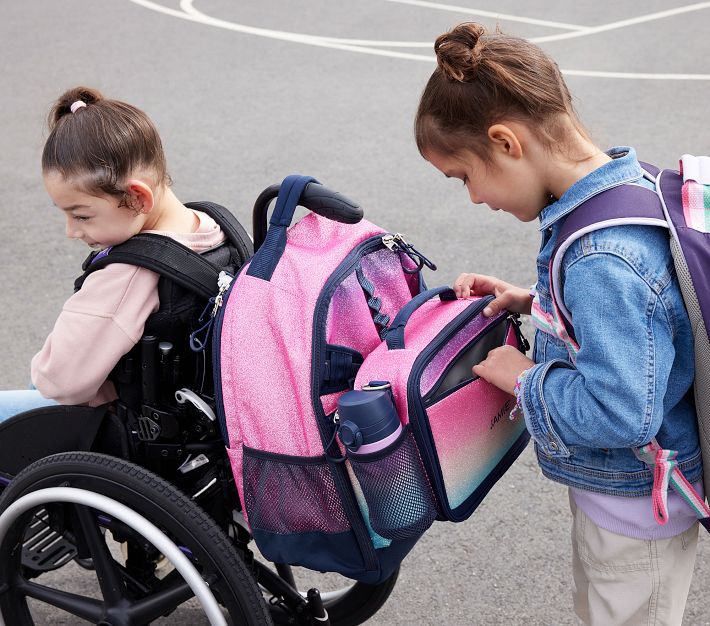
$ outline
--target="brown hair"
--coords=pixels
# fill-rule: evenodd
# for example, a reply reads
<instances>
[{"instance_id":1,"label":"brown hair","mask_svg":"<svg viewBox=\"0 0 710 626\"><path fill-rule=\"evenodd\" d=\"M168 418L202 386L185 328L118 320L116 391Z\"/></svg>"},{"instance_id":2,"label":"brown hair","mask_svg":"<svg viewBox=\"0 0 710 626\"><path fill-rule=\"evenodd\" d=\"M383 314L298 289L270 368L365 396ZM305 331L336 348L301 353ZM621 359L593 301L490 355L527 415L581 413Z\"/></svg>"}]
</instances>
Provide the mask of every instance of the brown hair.
<instances>
[{"instance_id":1,"label":"brown hair","mask_svg":"<svg viewBox=\"0 0 710 626\"><path fill-rule=\"evenodd\" d=\"M145 113L132 105L117 100L105 99L98 90L80 86L70 89L60 96L50 111L48 118L50 133L44 147L42 157L42 171L46 174L55 170L65 178L77 178L88 193L103 193L123 199L125 194L122 184L134 173L143 170L153 177L155 184L171 185L161 141L155 126ZM87 105L78 108L72 113L71 106L79 100Z\"/></svg>"},{"instance_id":2,"label":"brown hair","mask_svg":"<svg viewBox=\"0 0 710 626\"><path fill-rule=\"evenodd\" d=\"M489 34L480 23L461 23L450 31L439 36L434 45L438 66L431 76L422 94L415 120L415 136L421 154L430 149L446 154L454 154L464 149L470 150L486 162L490 160L485 138L491 125L506 119L514 119L527 123L548 147L564 140L560 124L563 114L567 116L584 137L588 137L574 111L570 94L556 63L537 46L521 38L506 35L498 31Z\"/></svg>"}]
</instances>

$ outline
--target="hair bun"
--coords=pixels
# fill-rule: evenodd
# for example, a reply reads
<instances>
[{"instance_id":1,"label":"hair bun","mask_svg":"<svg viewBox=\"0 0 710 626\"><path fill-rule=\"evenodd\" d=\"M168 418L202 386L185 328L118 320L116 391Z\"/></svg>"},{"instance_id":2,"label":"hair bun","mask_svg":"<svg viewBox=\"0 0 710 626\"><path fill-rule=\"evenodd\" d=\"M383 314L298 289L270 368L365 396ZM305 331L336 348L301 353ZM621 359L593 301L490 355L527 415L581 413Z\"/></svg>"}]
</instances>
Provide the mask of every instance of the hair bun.
<instances>
[{"instance_id":1,"label":"hair bun","mask_svg":"<svg viewBox=\"0 0 710 626\"><path fill-rule=\"evenodd\" d=\"M84 102L87 106L94 104L104 99L101 93L97 90L82 86L78 86L68 90L59 97L50 111L48 118L49 127L51 131L59 121L61 119L67 115L72 114L71 107L75 102L80 101Z\"/></svg>"},{"instance_id":2,"label":"hair bun","mask_svg":"<svg viewBox=\"0 0 710 626\"><path fill-rule=\"evenodd\" d=\"M478 73L482 55L482 47L481 37L487 34L485 29L482 25L472 22L466 22L458 25L448 32L441 35L435 41L434 49L437 56L438 67L447 78L460 82L467 82L474 79Z\"/></svg>"}]
</instances>

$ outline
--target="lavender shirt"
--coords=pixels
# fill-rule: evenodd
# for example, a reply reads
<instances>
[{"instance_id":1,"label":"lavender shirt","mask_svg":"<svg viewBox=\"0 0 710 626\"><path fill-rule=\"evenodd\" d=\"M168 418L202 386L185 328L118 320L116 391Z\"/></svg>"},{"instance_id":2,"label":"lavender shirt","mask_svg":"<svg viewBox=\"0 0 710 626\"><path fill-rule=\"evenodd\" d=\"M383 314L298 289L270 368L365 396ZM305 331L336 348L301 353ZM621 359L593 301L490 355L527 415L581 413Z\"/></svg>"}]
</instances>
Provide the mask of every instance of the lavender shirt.
<instances>
[{"instance_id":1,"label":"lavender shirt","mask_svg":"<svg viewBox=\"0 0 710 626\"><path fill-rule=\"evenodd\" d=\"M685 532L698 520L694 511L673 489L669 488L667 501L669 517L667 524L659 525L654 518L651 497L630 497L607 495L569 487L576 506L580 509L599 527L614 533L635 539L646 540L666 539ZM692 485L700 497L704 497L703 483L702 479Z\"/></svg>"}]
</instances>

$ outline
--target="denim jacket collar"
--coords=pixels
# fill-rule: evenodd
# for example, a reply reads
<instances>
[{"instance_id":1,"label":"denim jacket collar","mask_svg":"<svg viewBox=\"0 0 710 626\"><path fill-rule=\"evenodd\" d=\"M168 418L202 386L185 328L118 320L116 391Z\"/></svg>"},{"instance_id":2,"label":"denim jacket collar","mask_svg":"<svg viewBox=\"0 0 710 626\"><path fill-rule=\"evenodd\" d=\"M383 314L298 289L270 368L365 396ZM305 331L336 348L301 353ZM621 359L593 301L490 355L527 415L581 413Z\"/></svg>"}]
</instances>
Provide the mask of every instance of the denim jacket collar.
<instances>
[{"instance_id":1,"label":"denim jacket collar","mask_svg":"<svg viewBox=\"0 0 710 626\"><path fill-rule=\"evenodd\" d=\"M582 178L567 189L560 199L545 207L540 214L540 223L539 230L543 230L551 225L593 196L607 189L639 179L644 174L638 162L635 150L630 147L616 147L605 152L613 159Z\"/></svg>"}]
</instances>

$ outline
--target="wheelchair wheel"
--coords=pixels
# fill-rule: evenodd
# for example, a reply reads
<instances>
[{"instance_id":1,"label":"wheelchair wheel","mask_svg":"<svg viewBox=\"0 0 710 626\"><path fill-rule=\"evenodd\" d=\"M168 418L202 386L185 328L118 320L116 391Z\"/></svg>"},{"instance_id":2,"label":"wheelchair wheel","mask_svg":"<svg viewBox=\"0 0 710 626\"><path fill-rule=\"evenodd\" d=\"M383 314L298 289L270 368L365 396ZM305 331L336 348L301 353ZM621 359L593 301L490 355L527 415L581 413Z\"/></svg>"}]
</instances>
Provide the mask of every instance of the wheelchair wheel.
<instances>
[{"instance_id":1,"label":"wheelchair wheel","mask_svg":"<svg viewBox=\"0 0 710 626\"><path fill-rule=\"evenodd\" d=\"M316 586L320 591L324 606L328 613L332 626L358 626L374 616L385 603L394 589L399 573L399 568L386 580L378 584L367 584L350 580L336 574L319 575L314 572L284 565L277 565L279 576L295 588L300 590L302 596L306 595L305 589ZM285 626L291 623L288 611L278 604L272 604L271 613L274 623L280 626Z\"/></svg>"},{"instance_id":2,"label":"wheelchair wheel","mask_svg":"<svg viewBox=\"0 0 710 626\"><path fill-rule=\"evenodd\" d=\"M41 459L23 470L4 491L0 500L0 514L5 532L0 542L0 613L6 626L32 626L37 601L60 609L90 622L107 626L146 624L172 613L176 608L196 595L211 623L243 624L247 626L267 626L272 623L268 610L253 576L226 535L204 511L168 482L141 467L114 457L92 453L63 453ZM57 542L76 546L76 559L90 559L94 569L81 572L93 577L93 591L64 589L67 576L61 576L62 584L44 584L49 570L65 566L71 559L41 567L28 557L26 536L40 515L57 539L48 538L47 552ZM173 551L175 568L160 579L156 574L156 564L169 547ZM62 492L88 501L79 503L63 499L35 502L39 497ZM218 602L226 611L228 618L211 619ZM129 547L128 558L124 560L119 549L111 549L125 542ZM137 519L128 521L115 511L135 514Z\"/></svg>"}]
</instances>

